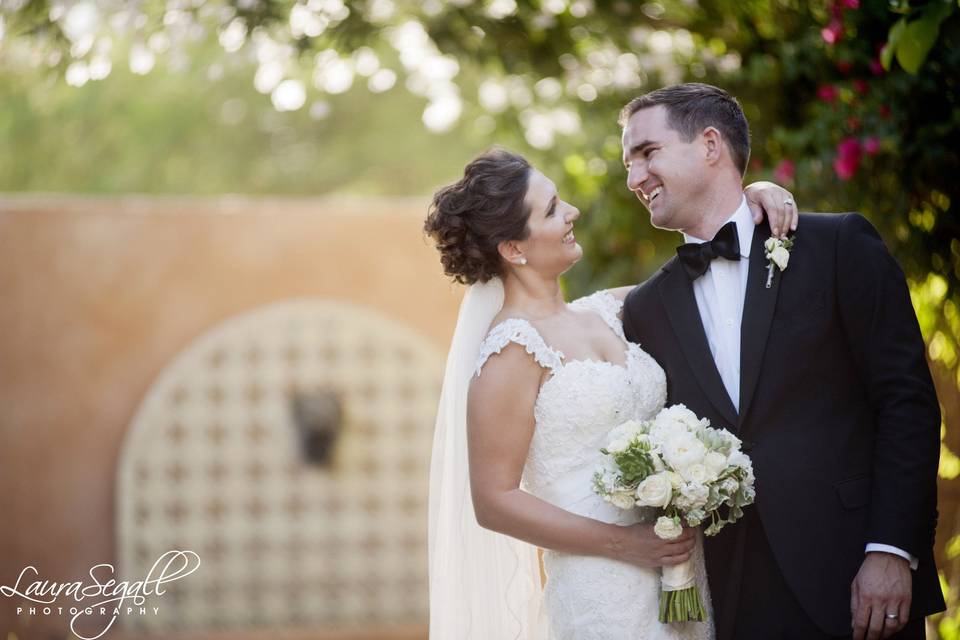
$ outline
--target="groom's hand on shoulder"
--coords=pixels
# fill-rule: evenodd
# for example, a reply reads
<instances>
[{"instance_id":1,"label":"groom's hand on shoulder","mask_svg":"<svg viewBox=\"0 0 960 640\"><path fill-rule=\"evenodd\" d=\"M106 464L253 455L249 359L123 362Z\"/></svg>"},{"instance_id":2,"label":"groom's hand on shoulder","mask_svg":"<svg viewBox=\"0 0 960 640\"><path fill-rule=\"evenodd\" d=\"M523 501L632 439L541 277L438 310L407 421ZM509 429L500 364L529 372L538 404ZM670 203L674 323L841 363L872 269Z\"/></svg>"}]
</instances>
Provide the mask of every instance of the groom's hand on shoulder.
<instances>
[{"instance_id":1,"label":"groom's hand on shoulder","mask_svg":"<svg viewBox=\"0 0 960 640\"><path fill-rule=\"evenodd\" d=\"M901 630L908 621L911 601L912 585L912 576L908 561L898 555L882 552L871 552L866 554L860 569L851 586L851 606L853 633L853 640L877 640L881 638L887 638Z\"/></svg>"}]
</instances>

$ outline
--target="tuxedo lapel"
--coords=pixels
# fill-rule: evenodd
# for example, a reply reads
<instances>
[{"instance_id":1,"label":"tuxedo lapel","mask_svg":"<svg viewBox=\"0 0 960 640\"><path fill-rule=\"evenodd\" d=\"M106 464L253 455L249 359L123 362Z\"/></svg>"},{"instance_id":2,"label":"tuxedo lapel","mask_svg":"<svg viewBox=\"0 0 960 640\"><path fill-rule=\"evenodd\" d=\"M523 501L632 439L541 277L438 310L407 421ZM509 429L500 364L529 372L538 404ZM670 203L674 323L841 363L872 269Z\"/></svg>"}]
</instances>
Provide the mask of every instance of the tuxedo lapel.
<instances>
[{"instance_id":1,"label":"tuxedo lapel","mask_svg":"<svg viewBox=\"0 0 960 640\"><path fill-rule=\"evenodd\" d=\"M765 256L764 242L771 236L767 224L761 224L756 227L753 235L741 328L741 374L739 428L748 412L760 375L763 358L783 274L776 266L774 270L770 288L766 287L768 276L768 261Z\"/></svg>"},{"instance_id":2,"label":"tuxedo lapel","mask_svg":"<svg viewBox=\"0 0 960 640\"><path fill-rule=\"evenodd\" d=\"M701 388L711 403L730 425L737 424L737 414L724 385L710 351L690 279L675 258L662 267L667 273L659 282L659 293L683 353Z\"/></svg>"}]
</instances>

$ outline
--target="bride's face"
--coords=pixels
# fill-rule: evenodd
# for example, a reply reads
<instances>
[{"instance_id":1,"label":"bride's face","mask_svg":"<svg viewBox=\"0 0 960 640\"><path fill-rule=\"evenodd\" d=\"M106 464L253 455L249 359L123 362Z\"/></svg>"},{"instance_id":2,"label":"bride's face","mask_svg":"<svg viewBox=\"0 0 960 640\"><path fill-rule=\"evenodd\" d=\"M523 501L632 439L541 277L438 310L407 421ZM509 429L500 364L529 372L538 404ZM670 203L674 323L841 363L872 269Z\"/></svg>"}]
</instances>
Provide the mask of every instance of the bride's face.
<instances>
[{"instance_id":1,"label":"bride's face","mask_svg":"<svg viewBox=\"0 0 960 640\"><path fill-rule=\"evenodd\" d=\"M582 257L583 250L574 237L573 224L580 214L577 208L559 198L555 184L540 172L531 168L524 202L531 212L527 223L531 233L526 239L517 243L527 261L525 268L531 268L545 274L558 275L566 271Z\"/></svg>"}]
</instances>

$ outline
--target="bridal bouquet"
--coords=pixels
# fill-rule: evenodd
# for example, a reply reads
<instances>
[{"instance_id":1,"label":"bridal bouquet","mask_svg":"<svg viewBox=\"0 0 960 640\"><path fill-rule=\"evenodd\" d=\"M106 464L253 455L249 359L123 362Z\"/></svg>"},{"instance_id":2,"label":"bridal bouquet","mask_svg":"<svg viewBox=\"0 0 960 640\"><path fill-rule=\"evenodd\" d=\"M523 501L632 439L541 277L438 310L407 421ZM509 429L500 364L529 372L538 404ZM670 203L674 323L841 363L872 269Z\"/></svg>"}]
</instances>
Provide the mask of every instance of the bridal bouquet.
<instances>
[{"instance_id":1,"label":"bridal bouquet","mask_svg":"<svg viewBox=\"0 0 960 640\"><path fill-rule=\"evenodd\" d=\"M626 421L609 434L607 446L600 451L609 457L608 463L594 474L594 490L617 508L654 507L664 511L655 524L654 533L662 539L672 539L681 535L683 524L694 527L707 523L704 533L709 536L717 534L726 524L736 522L743 514L742 507L752 503L755 496L752 462L740 449L741 441L727 430L711 428L707 419L700 419L683 405L674 405L660 411L651 421ZM694 579L692 559L684 563L663 568L659 618L661 622L703 621L706 616Z\"/></svg>"}]
</instances>

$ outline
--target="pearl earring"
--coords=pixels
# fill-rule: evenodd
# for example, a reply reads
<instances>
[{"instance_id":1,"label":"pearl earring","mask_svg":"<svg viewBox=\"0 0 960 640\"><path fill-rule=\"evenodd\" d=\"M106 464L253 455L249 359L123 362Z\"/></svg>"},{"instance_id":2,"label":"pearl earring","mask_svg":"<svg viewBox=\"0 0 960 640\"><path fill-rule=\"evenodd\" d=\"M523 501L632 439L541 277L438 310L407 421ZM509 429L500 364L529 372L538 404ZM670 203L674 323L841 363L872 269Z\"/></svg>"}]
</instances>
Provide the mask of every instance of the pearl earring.
<instances>
[{"instance_id":1,"label":"pearl earring","mask_svg":"<svg viewBox=\"0 0 960 640\"><path fill-rule=\"evenodd\" d=\"M521 257L519 261L520 264L522 265L526 265L527 263L527 261L525 257Z\"/></svg>"}]
</instances>

